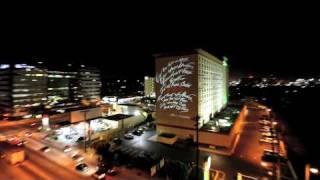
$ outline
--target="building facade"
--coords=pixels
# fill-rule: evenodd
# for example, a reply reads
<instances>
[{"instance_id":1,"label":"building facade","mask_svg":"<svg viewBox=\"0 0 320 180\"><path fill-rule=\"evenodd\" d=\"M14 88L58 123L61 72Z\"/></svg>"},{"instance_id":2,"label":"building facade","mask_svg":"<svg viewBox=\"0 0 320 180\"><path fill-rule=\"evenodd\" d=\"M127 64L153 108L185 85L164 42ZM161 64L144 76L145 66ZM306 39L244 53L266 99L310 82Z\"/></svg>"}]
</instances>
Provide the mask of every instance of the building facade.
<instances>
[{"instance_id":1,"label":"building facade","mask_svg":"<svg viewBox=\"0 0 320 180\"><path fill-rule=\"evenodd\" d=\"M144 93L144 84L143 80L131 78L122 78L116 77L118 78L105 78L103 82L104 82L103 89L104 95L109 96L125 97L132 96L142 96Z\"/></svg>"},{"instance_id":2,"label":"building facade","mask_svg":"<svg viewBox=\"0 0 320 180\"><path fill-rule=\"evenodd\" d=\"M147 97L155 97L155 84L154 86L155 81L153 77L151 77L145 76L144 81L144 95Z\"/></svg>"},{"instance_id":3,"label":"building facade","mask_svg":"<svg viewBox=\"0 0 320 180\"><path fill-rule=\"evenodd\" d=\"M160 131L165 131L177 134L181 129L194 130L197 128L197 120L199 124L198 128L208 121L227 104L227 87L228 71L226 63L220 60L206 51L199 49L182 53L162 54L155 55L156 67L156 81L155 85L156 97L156 105L157 127ZM180 135L184 136L182 132Z\"/></svg>"},{"instance_id":4,"label":"building facade","mask_svg":"<svg viewBox=\"0 0 320 180\"><path fill-rule=\"evenodd\" d=\"M49 69L48 74L48 85L47 83L48 89L48 102L50 105L54 105L66 102L73 102L74 100L74 90L78 88L79 87L75 86L77 79L77 72L71 71L70 72L64 71L50 71Z\"/></svg>"},{"instance_id":5,"label":"building facade","mask_svg":"<svg viewBox=\"0 0 320 180\"><path fill-rule=\"evenodd\" d=\"M75 101L79 101L85 103L89 103L89 104L98 102L101 98L101 88L102 84L101 81L100 72L97 68L89 67L84 67L83 64L81 68L77 70L77 74L76 78L77 80L75 84L74 85L73 91L74 95L74 99Z\"/></svg>"},{"instance_id":6,"label":"building facade","mask_svg":"<svg viewBox=\"0 0 320 180\"><path fill-rule=\"evenodd\" d=\"M13 119L25 116L26 117L30 114L30 110L35 109L40 106L45 104L47 101L47 70L43 68L25 64L0 64L0 105L4 118L9 117Z\"/></svg>"},{"instance_id":7,"label":"building facade","mask_svg":"<svg viewBox=\"0 0 320 180\"><path fill-rule=\"evenodd\" d=\"M0 109L3 119L17 119L35 117L34 115L41 113L45 109L64 109L71 107L85 105L96 105L100 102L101 86L100 71L95 68L88 68L83 66L80 68L69 67L68 71L52 70L47 70L44 66L37 65L17 64L0 64Z\"/></svg>"}]
</instances>

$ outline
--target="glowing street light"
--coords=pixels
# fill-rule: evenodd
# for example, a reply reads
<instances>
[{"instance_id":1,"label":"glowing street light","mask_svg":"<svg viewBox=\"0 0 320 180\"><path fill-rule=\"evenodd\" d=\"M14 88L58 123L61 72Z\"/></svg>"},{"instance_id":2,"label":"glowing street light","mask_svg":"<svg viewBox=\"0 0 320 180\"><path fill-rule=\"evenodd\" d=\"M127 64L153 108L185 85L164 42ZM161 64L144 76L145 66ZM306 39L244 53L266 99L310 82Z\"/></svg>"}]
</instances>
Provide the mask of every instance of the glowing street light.
<instances>
[{"instance_id":1,"label":"glowing street light","mask_svg":"<svg viewBox=\"0 0 320 180\"><path fill-rule=\"evenodd\" d=\"M310 172L313 174L318 174L319 173L319 169L315 168L310 168Z\"/></svg>"}]
</instances>

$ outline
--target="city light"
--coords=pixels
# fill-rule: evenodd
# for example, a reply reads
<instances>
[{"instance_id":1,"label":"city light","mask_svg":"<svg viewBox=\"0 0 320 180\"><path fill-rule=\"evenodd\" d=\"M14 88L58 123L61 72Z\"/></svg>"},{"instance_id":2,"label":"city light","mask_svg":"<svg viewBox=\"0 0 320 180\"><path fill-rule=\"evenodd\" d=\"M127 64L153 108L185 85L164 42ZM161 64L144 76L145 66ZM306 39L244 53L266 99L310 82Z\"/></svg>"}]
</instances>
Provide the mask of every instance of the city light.
<instances>
[{"instance_id":1,"label":"city light","mask_svg":"<svg viewBox=\"0 0 320 180\"><path fill-rule=\"evenodd\" d=\"M314 167L310 168L310 172L313 174L318 174L319 173L319 169L317 168L312 168Z\"/></svg>"}]
</instances>

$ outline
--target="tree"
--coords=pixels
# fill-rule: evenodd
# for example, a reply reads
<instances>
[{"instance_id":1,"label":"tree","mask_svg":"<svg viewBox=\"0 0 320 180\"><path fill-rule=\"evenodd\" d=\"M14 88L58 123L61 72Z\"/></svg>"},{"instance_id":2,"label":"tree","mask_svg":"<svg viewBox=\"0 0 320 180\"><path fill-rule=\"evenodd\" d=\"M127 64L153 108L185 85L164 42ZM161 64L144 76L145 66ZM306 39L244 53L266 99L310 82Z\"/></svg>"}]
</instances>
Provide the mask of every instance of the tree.
<instances>
[{"instance_id":1,"label":"tree","mask_svg":"<svg viewBox=\"0 0 320 180\"><path fill-rule=\"evenodd\" d=\"M203 180L204 178L204 174L203 169L197 166L194 166L191 171L189 176L188 180ZM198 169L198 178L197 175L197 167Z\"/></svg>"},{"instance_id":2,"label":"tree","mask_svg":"<svg viewBox=\"0 0 320 180\"><path fill-rule=\"evenodd\" d=\"M180 161L170 161L166 164L165 171L166 169L166 174L168 178L168 179L173 180L187 180L188 173L188 169L186 164Z\"/></svg>"}]
</instances>

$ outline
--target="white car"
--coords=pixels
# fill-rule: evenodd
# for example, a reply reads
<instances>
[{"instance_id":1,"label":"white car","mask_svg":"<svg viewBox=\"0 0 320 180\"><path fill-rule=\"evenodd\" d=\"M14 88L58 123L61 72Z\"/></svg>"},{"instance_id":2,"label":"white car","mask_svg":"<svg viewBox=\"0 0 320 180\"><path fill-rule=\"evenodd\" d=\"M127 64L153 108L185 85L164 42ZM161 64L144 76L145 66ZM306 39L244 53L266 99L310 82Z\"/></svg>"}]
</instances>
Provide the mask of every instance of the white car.
<instances>
[{"instance_id":1,"label":"white car","mask_svg":"<svg viewBox=\"0 0 320 180\"><path fill-rule=\"evenodd\" d=\"M272 137L276 137L276 134L269 132L261 132L262 137L263 136Z\"/></svg>"},{"instance_id":2,"label":"white car","mask_svg":"<svg viewBox=\"0 0 320 180\"><path fill-rule=\"evenodd\" d=\"M67 146L64 147L63 151L66 153L72 151L72 148L71 147L67 145Z\"/></svg>"},{"instance_id":3,"label":"white car","mask_svg":"<svg viewBox=\"0 0 320 180\"><path fill-rule=\"evenodd\" d=\"M40 151L47 153L48 152L51 150L48 146L45 146L41 148Z\"/></svg>"},{"instance_id":4,"label":"white car","mask_svg":"<svg viewBox=\"0 0 320 180\"><path fill-rule=\"evenodd\" d=\"M271 138L262 138L258 141L261 143L264 143L277 144L279 143L278 140Z\"/></svg>"},{"instance_id":5,"label":"white car","mask_svg":"<svg viewBox=\"0 0 320 180\"><path fill-rule=\"evenodd\" d=\"M84 157L79 154L74 154L73 156L72 154L72 159L77 162L80 162L84 160Z\"/></svg>"}]
</instances>

